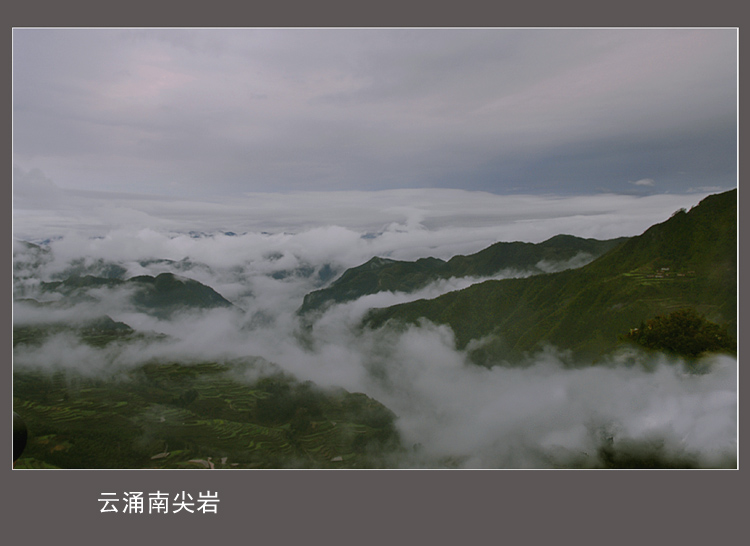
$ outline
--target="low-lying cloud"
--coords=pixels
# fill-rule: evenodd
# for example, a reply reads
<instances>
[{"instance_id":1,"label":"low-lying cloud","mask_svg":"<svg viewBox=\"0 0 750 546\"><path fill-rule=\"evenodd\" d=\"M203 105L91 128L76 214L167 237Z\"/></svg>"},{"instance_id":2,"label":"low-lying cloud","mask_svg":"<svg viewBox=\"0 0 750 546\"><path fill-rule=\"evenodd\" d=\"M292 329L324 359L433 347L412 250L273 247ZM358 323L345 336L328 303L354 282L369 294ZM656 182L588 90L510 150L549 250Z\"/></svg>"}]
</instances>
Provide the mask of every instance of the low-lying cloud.
<instances>
[{"instance_id":1,"label":"low-lying cloud","mask_svg":"<svg viewBox=\"0 0 750 546\"><path fill-rule=\"evenodd\" d=\"M674 210L696 204L702 196L599 196L573 200L545 197L493 197L453 191L457 212L450 215L444 193L424 191L419 205L398 210L399 193L380 192L372 198L381 203L366 221L336 224L352 196L306 196L310 209L281 228L271 213L260 213L243 225L224 212L236 210L229 203L198 216L195 223L181 223L168 213L131 216L138 221L104 230L104 219L60 231L22 219L16 236L33 235L46 251L17 244L15 262L17 278L14 317L16 325L107 315L141 332L165 335L93 348L62 331L37 346L19 345L14 352L15 367L68 368L91 374L109 374L153 359L189 362L261 358L301 379L371 395L395 412L406 453L392 464L398 467L510 468L593 467L605 465L609 446L622 452L703 466L734 466L736 462L736 358L711 357L705 375L687 374L679 362L640 355L616 356L596 366L572 362L553 348L530 357L523 366L483 368L470 363L466 352L456 350L451 329L426 323L401 330L360 330L359 323L367 309L438 295L484 279L445 279L411 294L381 292L328 308L309 330L304 328L296 314L306 293L324 286L347 268L362 264L375 255L403 259L473 253L500 240L540 241L561 232L601 238L638 234L654 222L665 221ZM144 314L127 303L127 292L99 288L94 298L67 309L41 310L21 298L51 299L54 294L41 294L39 282L60 279L76 264L82 273L95 273L108 263L118 264L124 278L167 271L205 283L233 303L232 308L197 311L165 319ZM266 220L275 226L267 231L249 228ZM281 207L283 196L267 197ZM286 196L293 205L302 196ZM543 264L550 268L578 264ZM517 277L525 272L502 272Z\"/></svg>"}]
</instances>

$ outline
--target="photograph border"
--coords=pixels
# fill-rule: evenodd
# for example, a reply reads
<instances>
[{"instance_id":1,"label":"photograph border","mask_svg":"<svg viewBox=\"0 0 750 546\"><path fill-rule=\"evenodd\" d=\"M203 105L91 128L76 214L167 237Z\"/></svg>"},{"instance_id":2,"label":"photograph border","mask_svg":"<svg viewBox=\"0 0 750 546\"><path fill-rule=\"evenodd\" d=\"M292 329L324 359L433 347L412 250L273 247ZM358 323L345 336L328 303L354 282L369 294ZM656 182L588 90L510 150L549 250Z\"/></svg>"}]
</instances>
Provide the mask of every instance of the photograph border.
<instances>
[{"instance_id":1,"label":"photograph border","mask_svg":"<svg viewBox=\"0 0 750 546\"><path fill-rule=\"evenodd\" d=\"M16 471L6 467L3 482L9 485L2 512L7 536L31 544L70 539L79 544L129 544L156 531L153 539L198 544L219 540L236 539L258 544L290 544L296 541L369 544L413 542L473 544L498 537L514 544L540 544L547 541L570 540L585 544L605 542L698 544L718 540L735 540L745 524L739 496L749 488L744 471L446 471L430 470L334 471L292 470L225 472L145 470L94 470ZM12 27L136 26L340 26L355 27L388 26L577 27L686 26L740 28L740 8L726 1L694 8L668 3L643 2L613 7L591 2L505 7L489 7L483 2L404 5L393 3L392 10L381 3L355 8L347 2L282 4L271 7L246 6L243 16L235 16L231 8L215 14L219 5L191 2L159 7L153 3L112 5L91 2L47 3L2 7ZM100 513L100 495L105 492L154 491L218 492L221 501L217 514L126 515ZM12 297L4 316L3 341L8 350L8 366L12 363ZM12 234L12 181L5 184L8 230ZM745 311L748 297L739 297L740 319ZM12 267L5 267L6 282L12 287ZM12 77L12 55L6 55L7 73ZM8 236L6 254L12 258L12 239ZM5 383L12 400L12 380ZM740 190L740 209L747 199ZM9 149L12 167L12 131ZM740 270L746 260L739 254Z\"/></svg>"}]
</instances>

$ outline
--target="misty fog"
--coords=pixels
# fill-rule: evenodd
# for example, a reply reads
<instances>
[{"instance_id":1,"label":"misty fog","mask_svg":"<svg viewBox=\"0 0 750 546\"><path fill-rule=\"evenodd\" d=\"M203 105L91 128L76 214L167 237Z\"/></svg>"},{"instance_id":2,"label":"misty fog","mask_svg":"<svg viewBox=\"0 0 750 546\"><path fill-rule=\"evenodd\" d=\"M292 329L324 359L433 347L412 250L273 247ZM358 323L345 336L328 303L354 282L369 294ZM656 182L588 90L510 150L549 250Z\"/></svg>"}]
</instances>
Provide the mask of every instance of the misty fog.
<instances>
[{"instance_id":1,"label":"misty fog","mask_svg":"<svg viewBox=\"0 0 750 546\"><path fill-rule=\"evenodd\" d=\"M446 259L457 254L470 254L498 241L540 241L560 233L601 238L638 234L687 203L696 204L703 195L677 196L670 200L645 198L636 204L629 198L600 199L592 210L591 201L568 202L542 197L528 198L525 210L509 205L493 219L489 209L471 210L471 203L483 201L465 192L456 194L458 215L449 216L446 203L437 198L420 206L398 207L398 199L385 200L363 223L348 218L340 195L326 216L324 208L282 220L269 209L233 226L227 203L214 215L205 209L196 216L199 229L187 220L193 205L173 206L169 218L156 218L150 208L119 210L119 225L107 226L104 218L80 216L81 212L36 210L38 223L24 214L17 223L14 253L14 325L77 320L106 315L141 332L166 335L97 348L86 345L64 332L51 336L40 346L18 346L14 352L15 368L70 369L103 377L153 359L198 362L260 357L303 380L368 394L392 410L407 453L393 467L526 468L595 467L603 444L635 451L642 449L705 466L736 466L737 359L715 355L706 364L707 374L690 374L674 359L621 352L595 366L574 362L553 347L532 356L522 366L479 367L469 362L466 352L456 350L451 329L427 323L405 329L360 330L359 323L367 310L421 298L431 298L485 279L447 279L410 294L383 292L329 307L317 317L311 329L304 329L297 312L306 294L327 285L347 268L358 266L375 256L406 260L430 256ZM76 304L43 309L22 300L59 300L54 294L39 292L40 283L63 279L72 271L96 276L114 263L123 278L169 272L207 284L234 305L230 308L188 312L165 319L145 314L130 305L127 290L99 288L90 292L91 299ZM548 270L583 265L586 256L567 264L540 264ZM522 271L506 271L494 278L528 275ZM20 240L37 243L42 248L26 246Z\"/></svg>"}]
</instances>

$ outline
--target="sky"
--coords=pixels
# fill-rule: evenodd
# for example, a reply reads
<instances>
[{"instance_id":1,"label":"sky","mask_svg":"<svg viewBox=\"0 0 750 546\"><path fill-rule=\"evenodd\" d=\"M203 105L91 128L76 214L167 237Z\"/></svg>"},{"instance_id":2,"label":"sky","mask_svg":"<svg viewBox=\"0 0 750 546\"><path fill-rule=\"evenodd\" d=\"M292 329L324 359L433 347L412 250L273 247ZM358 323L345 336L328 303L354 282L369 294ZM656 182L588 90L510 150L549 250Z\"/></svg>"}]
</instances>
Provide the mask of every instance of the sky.
<instances>
[{"instance_id":1,"label":"sky","mask_svg":"<svg viewBox=\"0 0 750 546\"><path fill-rule=\"evenodd\" d=\"M403 462L404 466L430 466L449 457L465 468L593 465L602 433L625 445L658 445L675 457L697 456L703 465L733 465L736 449L736 358L715 357L706 375L685 375L679 363L617 353L603 365L570 370L565 355L553 347L529 357L524 369L473 367L447 327L423 324L402 330L356 331L367 309L436 296L486 279L444 279L413 293L378 293L331 307L316 321L310 343L300 343L298 310L306 294L324 286L323 270L338 275L377 256L403 260L473 254L499 241L541 242L560 233L598 239L634 236L709 195L737 187L737 31L728 29L17 29L13 33L13 134L14 324L27 324L107 315L140 331L165 333L170 341L94 348L61 334L37 348L14 348L14 367L72 368L92 374L136 365L149 358L191 361L260 357L303 380L366 393L393 410L406 445L422 445L422 459ZM166 321L133 310L123 292L103 290L73 308L42 312L21 300L40 297L40 282L58 280L82 268L97 276L107 264L119 264L129 277L168 271L207 284L235 305ZM529 272L503 271L496 277L523 276ZM22 242L44 243L44 251Z\"/></svg>"},{"instance_id":2,"label":"sky","mask_svg":"<svg viewBox=\"0 0 750 546\"><path fill-rule=\"evenodd\" d=\"M100 192L210 201L276 193L374 191L409 189L451 189L495 194L578 195L602 193L632 195L705 193L737 186L737 29L19 29L13 30L13 138L15 195L34 193L48 201L55 192Z\"/></svg>"}]
</instances>

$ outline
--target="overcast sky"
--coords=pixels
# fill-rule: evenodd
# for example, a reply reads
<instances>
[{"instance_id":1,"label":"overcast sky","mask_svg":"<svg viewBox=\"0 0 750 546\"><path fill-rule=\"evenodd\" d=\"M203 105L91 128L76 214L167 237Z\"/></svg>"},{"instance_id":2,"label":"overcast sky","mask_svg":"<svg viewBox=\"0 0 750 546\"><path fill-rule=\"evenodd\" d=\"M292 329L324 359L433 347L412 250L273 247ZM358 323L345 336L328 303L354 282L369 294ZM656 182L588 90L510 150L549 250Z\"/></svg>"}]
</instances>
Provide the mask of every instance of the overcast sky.
<instances>
[{"instance_id":1,"label":"overcast sky","mask_svg":"<svg viewBox=\"0 0 750 546\"><path fill-rule=\"evenodd\" d=\"M14 161L19 173L36 172L50 189L124 192L191 198L239 196L249 193L414 188L452 188L505 194L684 193L729 189L736 186L737 34L735 29L570 29L548 30L494 29L14 29ZM15 180L15 190L34 176Z\"/></svg>"},{"instance_id":2,"label":"overcast sky","mask_svg":"<svg viewBox=\"0 0 750 546\"><path fill-rule=\"evenodd\" d=\"M414 294L381 293L329 308L302 345L296 309L322 281L313 271L343 271L379 255L404 260L474 253L498 241L540 242L559 233L602 239L636 235L710 194L736 187L737 35L736 30L373 30L272 30L14 29L14 236L44 243L51 253L18 242L14 259L14 289L24 297L35 297L41 280L55 280L75 267L123 264L129 276L172 271L209 285L236 305L163 322L130 309L119 291L98 291L101 301L66 309L66 320L105 314L141 330L169 334L171 341L92 348L57 335L42 347L14 350L14 365L89 368L140 363L153 357L183 362L261 356L301 379L367 393L394 410L405 446L420 445L428 464L450 458L468 467L559 466L597 453L600 430L680 455L695 453L710 463L736 454L736 359L719 359L709 374L686 378L676 366L659 365L653 374L639 365L567 368L554 348L529 357L529 366L517 369L468 367L465 352L457 351L449 328L424 324L400 331L361 332L356 328L367 309L446 292L483 279L448 279ZM33 322L57 317L17 302L13 320Z\"/></svg>"}]
</instances>

